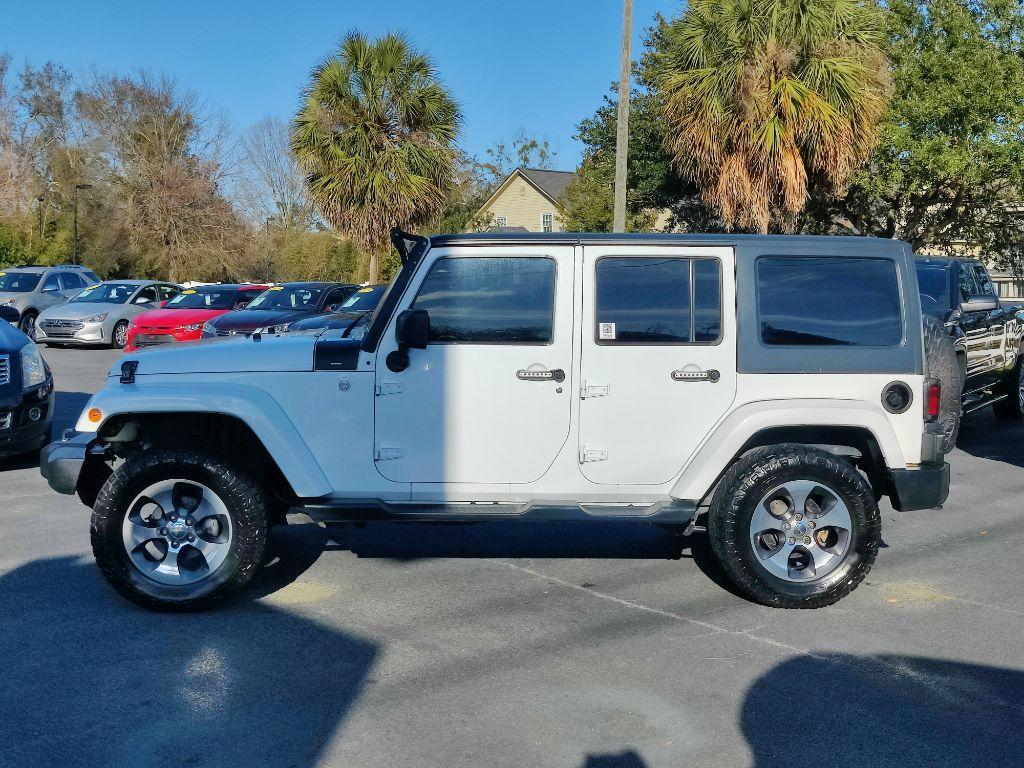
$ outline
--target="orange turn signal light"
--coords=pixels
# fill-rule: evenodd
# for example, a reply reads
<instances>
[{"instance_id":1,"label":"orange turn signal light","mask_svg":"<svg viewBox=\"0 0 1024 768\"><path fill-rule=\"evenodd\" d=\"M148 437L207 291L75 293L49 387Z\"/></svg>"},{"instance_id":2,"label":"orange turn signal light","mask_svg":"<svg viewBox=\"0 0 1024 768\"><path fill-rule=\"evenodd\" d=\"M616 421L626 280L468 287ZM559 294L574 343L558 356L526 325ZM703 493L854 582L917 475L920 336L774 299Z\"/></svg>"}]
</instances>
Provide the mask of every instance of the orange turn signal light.
<instances>
[{"instance_id":1,"label":"orange turn signal light","mask_svg":"<svg viewBox=\"0 0 1024 768\"><path fill-rule=\"evenodd\" d=\"M97 408L92 408L87 412L87 417L89 421L95 423L99 423L102 419L102 412Z\"/></svg>"}]
</instances>

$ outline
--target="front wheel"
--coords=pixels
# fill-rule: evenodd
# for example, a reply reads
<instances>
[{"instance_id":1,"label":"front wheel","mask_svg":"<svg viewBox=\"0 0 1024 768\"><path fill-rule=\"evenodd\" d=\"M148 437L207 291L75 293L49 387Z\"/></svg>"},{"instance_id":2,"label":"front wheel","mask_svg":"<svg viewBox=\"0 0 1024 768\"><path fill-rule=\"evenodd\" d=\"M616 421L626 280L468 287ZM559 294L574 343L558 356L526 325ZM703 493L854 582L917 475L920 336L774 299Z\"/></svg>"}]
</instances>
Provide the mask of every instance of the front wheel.
<instances>
[{"instance_id":1,"label":"front wheel","mask_svg":"<svg viewBox=\"0 0 1024 768\"><path fill-rule=\"evenodd\" d=\"M870 486L851 464L830 452L801 445L784 444L757 449L742 459L726 474L715 493L709 512L708 531L713 551L730 578L742 592L757 603L780 608L816 608L833 604L857 587L869 571L875 559L880 540L880 513Z\"/></svg>"},{"instance_id":2,"label":"front wheel","mask_svg":"<svg viewBox=\"0 0 1024 768\"><path fill-rule=\"evenodd\" d=\"M993 405L993 411L996 417L1002 420L1018 421L1024 419L1024 366L1022 366L1023 359L1019 357L1016 365L1011 376L1006 383L1008 396L1004 399L997 402Z\"/></svg>"},{"instance_id":3,"label":"front wheel","mask_svg":"<svg viewBox=\"0 0 1024 768\"><path fill-rule=\"evenodd\" d=\"M125 321L120 321L115 325L112 336L112 346L119 349L124 349L127 344L129 324Z\"/></svg>"},{"instance_id":4,"label":"front wheel","mask_svg":"<svg viewBox=\"0 0 1024 768\"><path fill-rule=\"evenodd\" d=\"M104 576L121 595L144 607L167 610L195 610L210 607L248 584L258 571L267 549L269 527L264 489L253 478L216 457L187 450L156 449L122 464L109 478L99 493L92 516L91 537L94 556Z\"/></svg>"},{"instance_id":5,"label":"front wheel","mask_svg":"<svg viewBox=\"0 0 1024 768\"><path fill-rule=\"evenodd\" d=\"M23 315L19 323L19 328L25 335L34 340L36 336L36 326L37 314L31 311L27 311Z\"/></svg>"}]
</instances>

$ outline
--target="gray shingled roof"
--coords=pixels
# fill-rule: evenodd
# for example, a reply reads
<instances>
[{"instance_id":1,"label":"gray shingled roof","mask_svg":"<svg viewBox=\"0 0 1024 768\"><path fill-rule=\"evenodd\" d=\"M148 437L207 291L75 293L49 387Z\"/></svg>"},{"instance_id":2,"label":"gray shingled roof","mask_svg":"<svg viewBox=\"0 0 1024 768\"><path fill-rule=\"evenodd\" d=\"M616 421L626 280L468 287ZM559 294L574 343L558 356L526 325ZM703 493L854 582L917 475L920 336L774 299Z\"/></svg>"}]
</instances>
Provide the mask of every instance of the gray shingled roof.
<instances>
[{"instance_id":1,"label":"gray shingled roof","mask_svg":"<svg viewBox=\"0 0 1024 768\"><path fill-rule=\"evenodd\" d=\"M575 172L520 168L523 175L532 183L547 195L554 200L558 199L574 176Z\"/></svg>"}]
</instances>

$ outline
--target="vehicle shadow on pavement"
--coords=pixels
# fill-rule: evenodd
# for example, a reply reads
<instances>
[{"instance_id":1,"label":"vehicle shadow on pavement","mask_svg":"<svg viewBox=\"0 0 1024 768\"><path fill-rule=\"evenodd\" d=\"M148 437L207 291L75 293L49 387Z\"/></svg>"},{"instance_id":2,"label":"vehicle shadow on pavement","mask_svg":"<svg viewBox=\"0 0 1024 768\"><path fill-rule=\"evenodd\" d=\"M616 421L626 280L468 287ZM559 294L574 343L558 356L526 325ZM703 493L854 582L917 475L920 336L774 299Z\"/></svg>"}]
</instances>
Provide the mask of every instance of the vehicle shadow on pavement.
<instances>
[{"instance_id":1,"label":"vehicle shadow on pavement","mask_svg":"<svg viewBox=\"0 0 1024 768\"><path fill-rule=\"evenodd\" d=\"M648 765L636 751L632 749L628 749L618 754L610 754L588 755L580 768L648 768Z\"/></svg>"},{"instance_id":2,"label":"vehicle shadow on pavement","mask_svg":"<svg viewBox=\"0 0 1024 768\"><path fill-rule=\"evenodd\" d=\"M176 615L147 612L124 601L107 587L94 564L72 556L33 561L0 576L5 615L0 634L4 671L0 678L0 701L4 701L4 716L0 720L0 765L26 767L63 765L144 767L149 766L293 766L303 768L319 765L321 754L367 684L379 648L375 643L242 596L214 612Z\"/></svg>"},{"instance_id":3,"label":"vehicle shadow on pavement","mask_svg":"<svg viewBox=\"0 0 1024 768\"><path fill-rule=\"evenodd\" d=\"M750 687L740 711L740 725L755 757L753 768L806 768L810 750L822 757L816 761L834 768L872 767L927 768L981 766L988 768L1019 767L1024 749L1024 674L1019 670L900 655L860 656L837 654L825 656L800 656L779 664Z\"/></svg>"},{"instance_id":4,"label":"vehicle shadow on pavement","mask_svg":"<svg viewBox=\"0 0 1024 768\"><path fill-rule=\"evenodd\" d=\"M730 580L712 552L707 535L698 531L684 538L656 525L639 523L541 522L498 521L473 524L403 523L370 523L364 527L341 525L328 527L331 548L347 550L362 558L376 558L405 562L421 559L459 558L546 558L679 560L691 559L700 571L717 585L735 596L746 599Z\"/></svg>"},{"instance_id":5,"label":"vehicle shadow on pavement","mask_svg":"<svg viewBox=\"0 0 1024 768\"><path fill-rule=\"evenodd\" d=\"M998 420L992 415L989 408L965 417L961 423L960 431L956 447L973 456L1006 463L1024 468L1024 423Z\"/></svg>"}]
</instances>

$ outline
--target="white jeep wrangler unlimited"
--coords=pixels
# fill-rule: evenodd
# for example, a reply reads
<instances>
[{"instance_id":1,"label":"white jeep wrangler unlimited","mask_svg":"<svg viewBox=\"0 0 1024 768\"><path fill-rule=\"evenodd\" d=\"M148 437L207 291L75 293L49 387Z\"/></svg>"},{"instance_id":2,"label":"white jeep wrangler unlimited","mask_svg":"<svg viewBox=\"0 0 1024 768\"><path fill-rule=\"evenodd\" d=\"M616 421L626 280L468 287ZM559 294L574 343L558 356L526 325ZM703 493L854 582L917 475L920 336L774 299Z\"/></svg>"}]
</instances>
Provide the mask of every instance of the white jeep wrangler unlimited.
<instances>
[{"instance_id":1,"label":"white jeep wrangler unlimited","mask_svg":"<svg viewBox=\"0 0 1024 768\"><path fill-rule=\"evenodd\" d=\"M919 297L910 246L879 239L805 237L541 235L466 235L420 238L395 232L403 267L364 328L227 339L130 355L112 370L108 385L89 401L74 430L45 449L40 470L57 492L77 493L93 511L90 537L103 575L127 598L153 608L187 609L209 606L249 583L265 559L271 526L297 510L319 521L398 521L579 520L671 525L688 532L708 499L707 533L726 573L750 599L779 608L812 608L834 603L860 584L875 560L880 538L878 499L885 495L901 511L935 507L945 500L950 482L938 424L939 384L926 378Z\"/></svg>"}]
</instances>

